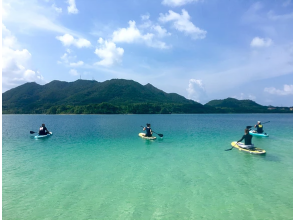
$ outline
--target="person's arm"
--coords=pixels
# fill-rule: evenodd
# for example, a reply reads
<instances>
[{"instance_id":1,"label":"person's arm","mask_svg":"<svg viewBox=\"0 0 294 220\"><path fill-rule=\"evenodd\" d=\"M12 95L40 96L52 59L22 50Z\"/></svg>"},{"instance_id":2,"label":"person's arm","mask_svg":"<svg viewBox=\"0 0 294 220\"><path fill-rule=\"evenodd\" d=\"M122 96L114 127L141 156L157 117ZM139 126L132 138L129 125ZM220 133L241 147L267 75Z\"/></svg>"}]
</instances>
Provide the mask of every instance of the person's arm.
<instances>
[{"instance_id":1,"label":"person's arm","mask_svg":"<svg viewBox=\"0 0 294 220\"><path fill-rule=\"evenodd\" d=\"M150 133L153 134L151 127L150 129Z\"/></svg>"},{"instance_id":2,"label":"person's arm","mask_svg":"<svg viewBox=\"0 0 294 220\"><path fill-rule=\"evenodd\" d=\"M143 127L143 131L147 130L145 129L147 128Z\"/></svg>"},{"instance_id":3,"label":"person's arm","mask_svg":"<svg viewBox=\"0 0 294 220\"><path fill-rule=\"evenodd\" d=\"M245 135L243 135L241 139L238 141L236 142L241 142L245 137Z\"/></svg>"}]
</instances>

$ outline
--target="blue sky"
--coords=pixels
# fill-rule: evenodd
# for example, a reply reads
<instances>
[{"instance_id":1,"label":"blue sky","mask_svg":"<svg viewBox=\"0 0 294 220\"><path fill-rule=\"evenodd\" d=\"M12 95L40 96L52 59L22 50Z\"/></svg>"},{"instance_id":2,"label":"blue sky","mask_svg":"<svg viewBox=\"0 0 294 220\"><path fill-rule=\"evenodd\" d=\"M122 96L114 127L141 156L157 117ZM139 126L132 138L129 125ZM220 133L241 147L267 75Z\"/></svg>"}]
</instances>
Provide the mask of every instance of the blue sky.
<instances>
[{"instance_id":1,"label":"blue sky","mask_svg":"<svg viewBox=\"0 0 294 220\"><path fill-rule=\"evenodd\" d=\"M45 84L53 80L72 82L80 78L102 82L114 78L134 80L144 85L149 83L168 93L174 92L204 104L211 100L231 97L239 99L250 99L262 105L293 106L293 2L288 0L265 1L240 0L236 1L206 0L127 0L123 1L81 0L28 0L24 1L14 0L2 0L2 92L28 82L34 81L40 84Z\"/></svg>"}]
</instances>

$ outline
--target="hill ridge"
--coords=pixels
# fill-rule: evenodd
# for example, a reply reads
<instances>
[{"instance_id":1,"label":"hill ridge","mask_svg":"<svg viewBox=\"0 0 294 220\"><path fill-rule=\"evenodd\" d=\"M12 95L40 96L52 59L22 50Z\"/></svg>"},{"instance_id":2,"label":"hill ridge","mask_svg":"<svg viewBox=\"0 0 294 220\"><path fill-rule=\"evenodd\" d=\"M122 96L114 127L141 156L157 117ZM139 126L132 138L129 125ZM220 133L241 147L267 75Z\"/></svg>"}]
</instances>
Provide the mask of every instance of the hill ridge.
<instances>
[{"instance_id":1,"label":"hill ridge","mask_svg":"<svg viewBox=\"0 0 294 220\"><path fill-rule=\"evenodd\" d=\"M222 100L213 100L203 105L195 101L186 98L176 93L167 93L155 87L149 83L143 85L133 80L121 79L112 79L101 82L93 80L85 80L79 79L72 82L54 80L44 85L40 85L34 82L29 82L2 93L2 114L33 114L46 113L50 114L69 113L79 114L112 113L247 113L284 112L291 113L290 109L273 108L269 111L268 107L260 105L251 100L238 100L233 98L229 98Z\"/></svg>"}]
</instances>

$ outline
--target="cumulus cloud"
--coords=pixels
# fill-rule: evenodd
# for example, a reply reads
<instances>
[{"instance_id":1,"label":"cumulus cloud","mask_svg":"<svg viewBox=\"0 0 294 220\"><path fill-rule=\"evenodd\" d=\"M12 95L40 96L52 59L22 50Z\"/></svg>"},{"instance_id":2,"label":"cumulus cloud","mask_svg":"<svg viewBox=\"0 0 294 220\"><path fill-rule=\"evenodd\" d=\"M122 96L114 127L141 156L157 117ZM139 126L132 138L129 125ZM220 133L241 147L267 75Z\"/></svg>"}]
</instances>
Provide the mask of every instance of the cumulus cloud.
<instances>
[{"instance_id":1,"label":"cumulus cloud","mask_svg":"<svg viewBox=\"0 0 294 220\"><path fill-rule=\"evenodd\" d=\"M283 90L277 89L273 87L265 88L264 91L271 94L276 95L284 96L285 95L292 95L293 93L293 85L284 85Z\"/></svg>"},{"instance_id":2,"label":"cumulus cloud","mask_svg":"<svg viewBox=\"0 0 294 220\"><path fill-rule=\"evenodd\" d=\"M194 101L200 102L206 100L207 98L205 87L202 81L203 80L191 79L190 78L188 88L186 89L188 93L188 98L191 99L196 100Z\"/></svg>"},{"instance_id":3,"label":"cumulus cloud","mask_svg":"<svg viewBox=\"0 0 294 220\"><path fill-rule=\"evenodd\" d=\"M147 46L156 48L165 49L170 48L165 43L156 39L156 35L158 37L162 37L170 35L168 34L166 30L162 28L158 25L152 25L150 21L148 26L144 25L146 26L142 25L146 28L149 27L157 34L153 33L150 33L142 34L140 30L137 28L136 23L135 21L129 21L129 27L127 28L121 28L116 31L113 32L112 41L116 43L127 43L144 42Z\"/></svg>"},{"instance_id":4,"label":"cumulus cloud","mask_svg":"<svg viewBox=\"0 0 294 220\"><path fill-rule=\"evenodd\" d=\"M77 57L72 50L68 49L66 49L66 51L60 58L57 62L59 64L63 64L67 67L80 67L85 66L85 63L84 62L80 60L78 61Z\"/></svg>"},{"instance_id":5,"label":"cumulus cloud","mask_svg":"<svg viewBox=\"0 0 294 220\"><path fill-rule=\"evenodd\" d=\"M112 37L113 42L123 42L130 43L135 41L143 37L140 32L138 28L136 26L136 22L134 21L129 21L129 27L127 28L121 28L118 30L113 32L113 39Z\"/></svg>"},{"instance_id":6,"label":"cumulus cloud","mask_svg":"<svg viewBox=\"0 0 294 220\"><path fill-rule=\"evenodd\" d=\"M272 41L272 40L268 38L264 39L264 38L255 37L251 42L250 46L253 47L267 47L271 46L273 42Z\"/></svg>"},{"instance_id":7,"label":"cumulus cloud","mask_svg":"<svg viewBox=\"0 0 294 220\"><path fill-rule=\"evenodd\" d=\"M163 0L162 3L164 5L174 7L181 6L192 2L196 2L200 0Z\"/></svg>"},{"instance_id":8,"label":"cumulus cloud","mask_svg":"<svg viewBox=\"0 0 294 220\"><path fill-rule=\"evenodd\" d=\"M168 14L160 14L159 21L164 23L169 22L173 22L173 27L177 30L191 36L194 39L202 39L206 37L206 33L208 33L204 30L202 30L194 25L190 20L190 17L187 11L183 9L181 14L176 13L171 10L170 9Z\"/></svg>"},{"instance_id":9,"label":"cumulus cloud","mask_svg":"<svg viewBox=\"0 0 294 220\"><path fill-rule=\"evenodd\" d=\"M98 39L99 47L98 49L97 47L94 53L101 59L100 61L95 63L95 65L99 65L108 67L121 62L122 57L124 53L124 52L123 48L118 47L117 48L115 43L111 41L104 40L101 38Z\"/></svg>"},{"instance_id":10,"label":"cumulus cloud","mask_svg":"<svg viewBox=\"0 0 294 220\"><path fill-rule=\"evenodd\" d=\"M72 35L68 34L64 34L63 36L57 36L56 39L60 40L64 46L69 46L73 45L79 48L86 47L90 47L91 45L90 41L86 40L87 39L81 38L75 39Z\"/></svg>"},{"instance_id":11,"label":"cumulus cloud","mask_svg":"<svg viewBox=\"0 0 294 220\"><path fill-rule=\"evenodd\" d=\"M76 7L75 0L68 0L67 3L69 4L67 8L69 14L77 14L78 13L78 9Z\"/></svg>"},{"instance_id":12,"label":"cumulus cloud","mask_svg":"<svg viewBox=\"0 0 294 220\"><path fill-rule=\"evenodd\" d=\"M172 35L170 34L172 33L167 32L167 30L163 28L159 25L153 25L152 28L153 29L155 30L158 36L158 37L162 38L168 36Z\"/></svg>"},{"instance_id":13,"label":"cumulus cloud","mask_svg":"<svg viewBox=\"0 0 294 220\"><path fill-rule=\"evenodd\" d=\"M3 91L7 90L20 85L26 82L33 82L31 81L39 82L43 82L43 76L37 71L31 70L29 66L30 61L32 54L26 49L20 49L15 36L13 36L11 32L2 24L2 31L3 35L2 36L2 87Z\"/></svg>"},{"instance_id":14,"label":"cumulus cloud","mask_svg":"<svg viewBox=\"0 0 294 220\"><path fill-rule=\"evenodd\" d=\"M71 66L81 66L85 63L83 61L79 61L75 63L74 62L69 64Z\"/></svg>"}]
</instances>

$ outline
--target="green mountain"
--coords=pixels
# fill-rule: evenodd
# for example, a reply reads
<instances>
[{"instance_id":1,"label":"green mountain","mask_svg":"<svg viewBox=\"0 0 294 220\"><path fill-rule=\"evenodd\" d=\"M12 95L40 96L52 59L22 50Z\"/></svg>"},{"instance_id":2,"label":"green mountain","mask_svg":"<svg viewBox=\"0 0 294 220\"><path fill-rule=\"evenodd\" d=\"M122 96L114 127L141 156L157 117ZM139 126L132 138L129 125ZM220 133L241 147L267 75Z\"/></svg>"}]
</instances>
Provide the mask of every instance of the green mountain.
<instances>
[{"instance_id":1,"label":"green mountain","mask_svg":"<svg viewBox=\"0 0 294 220\"><path fill-rule=\"evenodd\" d=\"M188 104L190 109L188 112L201 112L208 111L205 109L210 109L194 101L185 98L175 93L166 93L149 84L144 86L132 80L117 79L113 79L101 82L86 80L78 80L74 82L64 82L55 80L43 86L33 83L26 83L20 86L10 90L2 94L2 109L3 113L54 113L114 113L148 113L153 112L168 113L173 112L173 107L177 107L176 112L185 113ZM110 107L114 110L107 111ZM135 107L141 109L137 111ZM151 107L156 109L150 110ZM143 109L140 108L145 105Z\"/></svg>"},{"instance_id":2,"label":"green mountain","mask_svg":"<svg viewBox=\"0 0 294 220\"><path fill-rule=\"evenodd\" d=\"M227 113L282 112L290 112L289 107L285 110L277 109L271 110L250 100L239 100L230 98L223 100L213 100L204 105L188 99L175 93L167 93L158 89L150 84L142 85L132 80L117 79L113 79L103 82L99 82L92 80L78 80L74 82L64 82L55 80L43 86L35 83L26 83L10 90L2 94L2 113L5 114L95 114L124 114L128 113L139 114L150 114L187 113Z\"/></svg>"},{"instance_id":3,"label":"green mountain","mask_svg":"<svg viewBox=\"0 0 294 220\"><path fill-rule=\"evenodd\" d=\"M282 108L280 107L270 108L266 106L263 106L251 100L239 100L232 98L226 98L228 99L220 100L213 100L205 104L205 106L208 106L213 107L219 110L232 113L268 113L268 112L272 113L281 112L290 112L290 108Z\"/></svg>"}]
</instances>

